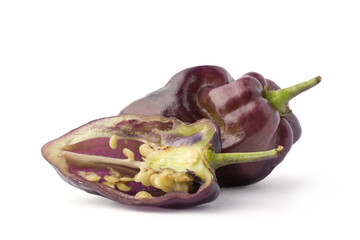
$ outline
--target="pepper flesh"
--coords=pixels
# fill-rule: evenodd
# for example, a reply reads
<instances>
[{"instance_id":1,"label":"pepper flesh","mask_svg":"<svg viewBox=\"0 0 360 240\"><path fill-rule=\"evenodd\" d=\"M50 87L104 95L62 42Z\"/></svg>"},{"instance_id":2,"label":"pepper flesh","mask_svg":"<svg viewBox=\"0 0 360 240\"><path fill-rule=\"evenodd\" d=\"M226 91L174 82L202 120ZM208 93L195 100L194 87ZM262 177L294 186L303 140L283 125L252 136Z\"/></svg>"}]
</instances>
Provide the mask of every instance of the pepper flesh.
<instances>
[{"instance_id":1,"label":"pepper flesh","mask_svg":"<svg viewBox=\"0 0 360 240\"><path fill-rule=\"evenodd\" d=\"M69 183L90 193L98 194L122 203L140 206L151 206L176 208L192 206L213 201L219 195L219 187L215 175L215 169L222 166L235 163L265 160L280 154L284 149L280 146L273 150L255 153L234 153L229 156L216 153L222 150L218 128L211 120L206 119L200 120L192 124L186 124L174 118L167 118L159 116L141 116L125 115L96 120L82 126L44 145L42 151L44 158L50 162L61 176Z\"/></svg>"},{"instance_id":2,"label":"pepper flesh","mask_svg":"<svg viewBox=\"0 0 360 240\"><path fill-rule=\"evenodd\" d=\"M178 73L162 88L132 103L123 109L119 115L128 114L162 115L168 117L175 117L183 121L190 123L202 118L212 119L221 129L222 153L262 151L272 149L279 145L284 146L284 153L267 161L237 164L232 166L225 166L216 170L217 178L220 186L231 186L252 184L261 180L271 173L274 168L285 158L291 147L301 137L301 126L296 116L289 110L288 101L292 98L284 98L284 95L293 97L319 83L321 78L317 77L294 89L291 94L279 90L280 88L272 81L255 72L250 72L235 81L225 69L215 66L200 66L186 69Z\"/></svg>"}]
</instances>

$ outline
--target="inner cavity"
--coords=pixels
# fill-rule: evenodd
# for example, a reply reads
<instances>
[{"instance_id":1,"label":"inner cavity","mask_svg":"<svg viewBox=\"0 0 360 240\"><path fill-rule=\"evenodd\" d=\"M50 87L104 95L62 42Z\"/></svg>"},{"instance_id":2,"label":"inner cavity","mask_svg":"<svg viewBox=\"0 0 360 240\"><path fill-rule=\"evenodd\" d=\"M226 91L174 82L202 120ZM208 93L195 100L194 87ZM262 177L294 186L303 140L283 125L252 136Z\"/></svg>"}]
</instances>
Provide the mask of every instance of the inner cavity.
<instances>
[{"instance_id":1,"label":"inner cavity","mask_svg":"<svg viewBox=\"0 0 360 240\"><path fill-rule=\"evenodd\" d=\"M86 180L94 183L103 184L115 190L118 190L137 197L138 193L145 192L150 193L150 196L161 196L169 192L177 191L191 193L195 193L200 186L200 181L194 179L194 176L186 173L176 173L175 171L163 170L156 172L146 167L142 159L147 157L150 152L155 150L148 145L136 140L115 139L116 143L112 142L116 136L109 138L99 138L86 140L82 142L71 145L63 149L65 152L64 156L67 161L70 172L83 178Z\"/></svg>"},{"instance_id":2,"label":"inner cavity","mask_svg":"<svg viewBox=\"0 0 360 240\"><path fill-rule=\"evenodd\" d=\"M123 152L122 149L126 148L131 150L134 154L135 160L142 161L142 157L139 151L139 147L144 143L139 141L134 140L122 139L117 139L117 149L112 149L109 145L109 138L97 138L93 139L86 140L72 145L67 146L64 150L76 153L91 155L125 159L127 158Z\"/></svg>"},{"instance_id":3,"label":"inner cavity","mask_svg":"<svg viewBox=\"0 0 360 240\"><path fill-rule=\"evenodd\" d=\"M74 174L80 176L86 180L95 183L103 184L109 187L126 193L127 194L134 196L139 192L144 191L151 193L152 196L159 196L165 194L161 190L156 188L152 186L146 186L133 180L133 175L126 173L121 172L121 169L113 167L109 167L105 169L101 168L73 168L73 167L69 170ZM119 173L120 175L114 174L114 171ZM115 175L117 175L117 179L111 179L111 177L116 178Z\"/></svg>"}]
</instances>

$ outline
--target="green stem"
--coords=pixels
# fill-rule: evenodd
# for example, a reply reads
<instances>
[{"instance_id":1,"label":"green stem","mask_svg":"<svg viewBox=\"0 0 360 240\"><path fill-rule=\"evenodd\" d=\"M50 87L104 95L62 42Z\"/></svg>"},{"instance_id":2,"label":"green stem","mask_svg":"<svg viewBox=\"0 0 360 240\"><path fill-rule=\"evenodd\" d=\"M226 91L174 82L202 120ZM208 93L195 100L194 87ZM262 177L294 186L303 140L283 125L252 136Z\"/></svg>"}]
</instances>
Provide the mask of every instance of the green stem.
<instances>
[{"instance_id":1,"label":"green stem","mask_svg":"<svg viewBox=\"0 0 360 240\"><path fill-rule=\"evenodd\" d=\"M278 148L266 151L255 152L239 153L215 153L209 150L209 162L212 168L215 169L228 165L233 164L251 162L255 162L270 159L276 157L280 154L281 154L283 150L283 146L278 146Z\"/></svg>"},{"instance_id":2,"label":"green stem","mask_svg":"<svg viewBox=\"0 0 360 240\"><path fill-rule=\"evenodd\" d=\"M278 110L281 116L285 116L291 112L288 106L289 101L296 96L301 93L313 87L318 84L321 80L321 76L319 76L309 80L284 89L272 90L269 91L265 86L264 91L264 96L271 104L274 108Z\"/></svg>"}]
</instances>

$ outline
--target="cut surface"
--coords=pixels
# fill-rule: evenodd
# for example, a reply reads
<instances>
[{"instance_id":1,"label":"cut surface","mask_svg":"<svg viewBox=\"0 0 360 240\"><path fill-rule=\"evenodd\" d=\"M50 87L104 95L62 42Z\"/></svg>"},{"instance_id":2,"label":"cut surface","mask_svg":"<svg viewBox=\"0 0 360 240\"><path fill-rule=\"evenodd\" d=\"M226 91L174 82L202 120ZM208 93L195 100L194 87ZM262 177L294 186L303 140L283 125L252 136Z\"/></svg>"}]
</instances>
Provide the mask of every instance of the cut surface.
<instances>
[{"instance_id":1,"label":"cut surface","mask_svg":"<svg viewBox=\"0 0 360 240\"><path fill-rule=\"evenodd\" d=\"M45 145L42 150L44 156L71 184L79 186L87 191L101 194L111 198L132 198L139 202L151 199L164 197L168 195L172 197L184 198L188 195L196 195L213 181L213 175L207 166L204 154L210 140L217 129L208 129L206 121L199 124L186 125L176 120L159 117L156 122L151 118L142 118L131 116L122 116L97 120L72 131L64 136Z\"/></svg>"}]
</instances>

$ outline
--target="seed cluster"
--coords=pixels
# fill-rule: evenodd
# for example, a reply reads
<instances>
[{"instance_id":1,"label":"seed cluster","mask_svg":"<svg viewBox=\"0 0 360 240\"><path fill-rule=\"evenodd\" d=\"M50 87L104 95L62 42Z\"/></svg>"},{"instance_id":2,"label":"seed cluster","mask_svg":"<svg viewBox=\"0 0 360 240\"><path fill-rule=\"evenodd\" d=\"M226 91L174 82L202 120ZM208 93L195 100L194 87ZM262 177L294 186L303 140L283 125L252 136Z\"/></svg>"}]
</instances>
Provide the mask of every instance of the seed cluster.
<instances>
[{"instance_id":1,"label":"seed cluster","mask_svg":"<svg viewBox=\"0 0 360 240\"><path fill-rule=\"evenodd\" d=\"M88 172L82 171L78 171L78 175L91 182L97 183L101 178L102 177L98 175L94 172Z\"/></svg>"},{"instance_id":2,"label":"seed cluster","mask_svg":"<svg viewBox=\"0 0 360 240\"><path fill-rule=\"evenodd\" d=\"M165 192L178 191L189 192L192 184L193 178L189 174L185 173L176 172L170 169L165 169L161 172L157 172L152 169L141 168L139 173L135 175L134 180L136 182L141 182L145 186L153 186L156 188L160 189Z\"/></svg>"},{"instance_id":3,"label":"seed cluster","mask_svg":"<svg viewBox=\"0 0 360 240\"><path fill-rule=\"evenodd\" d=\"M109 171L110 175L105 175L103 178L104 182L103 180L101 183L109 187L114 189L116 188L121 191L129 191L132 189L126 184L132 181L134 181L134 179L130 177L125 177L121 175L121 173L110 167L106 167ZM80 176L87 180L96 183L98 183L102 177L95 173L96 172L91 172L79 171L78 174Z\"/></svg>"},{"instance_id":4,"label":"seed cluster","mask_svg":"<svg viewBox=\"0 0 360 240\"><path fill-rule=\"evenodd\" d=\"M135 181L147 187L152 186L167 193L172 191L189 192L193 183L193 177L184 172L176 172L171 169L163 169L160 171L155 171L148 167L141 166L139 171L133 178L124 176L113 168L111 167L107 167L110 175L103 176L103 179L95 172L78 171L78 175L91 182L98 183L102 179L101 183L111 188L126 192L131 190L131 186L126 185L130 182ZM149 144L142 144L139 148L139 153L146 158L155 151ZM144 198L148 199L153 198L151 194L145 191L140 191L135 195L135 199L140 199ZM126 160L135 161L134 153L130 149L124 148L122 153L128 158ZM116 149L118 147L117 143L118 139L116 135L114 135L109 139L109 144L112 149ZM163 150L167 148L165 145L163 148L159 148L158 150Z\"/></svg>"},{"instance_id":5,"label":"seed cluster","mask_svg":"<svg viewBox=\"0 0 360 240\"><path fill-rule=\"evenodd\" d=\"M186 173L175 172L174 170L169 169L165 169L161 172L157 172L151 169L144 168L140 168L140 172L134 177L134 182L141 182L145 186L153 186L156 188L160 189L165 192L177 191L188 192L192 185L193 178ZM155 150L147 144L142 144L139 148L140 154L146 158ZM168 147L164 146L164 150Z\"/></svg>"}]
</instances>

